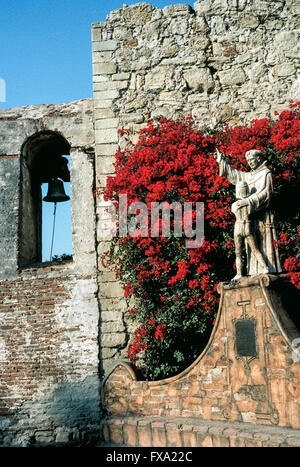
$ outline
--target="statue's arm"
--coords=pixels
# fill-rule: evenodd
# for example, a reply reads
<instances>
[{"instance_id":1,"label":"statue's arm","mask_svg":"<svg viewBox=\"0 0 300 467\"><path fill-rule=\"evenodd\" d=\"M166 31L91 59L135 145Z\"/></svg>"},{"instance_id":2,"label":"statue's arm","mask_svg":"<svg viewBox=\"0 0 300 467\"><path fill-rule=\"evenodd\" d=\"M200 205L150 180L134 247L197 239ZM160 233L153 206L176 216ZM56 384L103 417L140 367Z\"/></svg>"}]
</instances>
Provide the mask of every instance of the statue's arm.
<instances>
[{"instance_id":1,"label":"statue's arm","mask_svg":"<svg viewBox=\"0 0 300 467\"><path fill-rule=\"evenodd\" d=\"M244 179L244 173L239 171L236 169L230 166L231 165L227 162L226 162L222 154L216 148L216 154L215 152L214 156L219 166L219 172L220 176L223 176L227 178L230 183L235 184L239 181L245 180Z\"/></svg>"},{"instance_id":2,"label":"statue's arm","mask_svg":"<svg viewBox=\"0 0 300 467\"><path fill-rule=\"evenodd\" d=\"M266 175L264 187L262 190L251 195L247 198L248 200L249 205L251 214L252 213L267 208L270 202L273 190L273 185L271 172L268 172Z\"/></svg>"}]
</instances>

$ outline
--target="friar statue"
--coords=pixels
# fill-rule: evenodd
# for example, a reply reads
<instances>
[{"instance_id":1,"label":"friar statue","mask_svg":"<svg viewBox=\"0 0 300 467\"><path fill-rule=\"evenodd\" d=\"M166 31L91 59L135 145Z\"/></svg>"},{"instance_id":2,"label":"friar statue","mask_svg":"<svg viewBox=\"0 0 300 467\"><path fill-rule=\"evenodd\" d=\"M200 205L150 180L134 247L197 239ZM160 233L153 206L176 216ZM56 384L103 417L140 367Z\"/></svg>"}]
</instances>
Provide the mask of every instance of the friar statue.
<instances>
[{"instance_id":1,"label":"friar statue","mask_svg":"<svg viewBox=\"0 0 300 467\"><path fill-rule=\"evenodd\" d=\"M255 275L268 272L271 273L277 273L281 272L278 250L274 248L273 242L276 240L276 233L274 225L274 216L269 207L270 202L273 190L272 175L265 162L261 163L261 151L257 150L251 150L246 152L246 158L247 162L250 167L250 172L240 171L232 167L225 160L222 154L217 150L214 156L219 165L220 176L226 177L230 183L236 185L240 182L245 182L249 190L247 196L239 198L235 204L235 210L243 208L244 216L246 207L246 214L251 224L251 237L254 236L254 241L247 243L247 236L245 236L245 244L247 256L247 275ZM255 250L258 249L261 255Z\"/></svg>"}]
</instances>

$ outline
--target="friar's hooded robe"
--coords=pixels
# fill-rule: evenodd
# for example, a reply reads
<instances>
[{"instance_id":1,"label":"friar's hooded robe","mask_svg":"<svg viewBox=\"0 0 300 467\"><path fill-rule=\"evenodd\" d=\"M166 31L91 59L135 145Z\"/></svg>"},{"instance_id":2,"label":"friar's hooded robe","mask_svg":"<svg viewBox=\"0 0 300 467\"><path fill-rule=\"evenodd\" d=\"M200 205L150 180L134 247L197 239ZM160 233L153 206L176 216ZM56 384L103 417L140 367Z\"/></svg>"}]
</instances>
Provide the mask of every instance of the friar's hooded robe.
<instances>
[{"instance_id":1,"label":"friar's hooded robe","mask_svg":"<svg viewBox=\"0 0 300 467\"><path fill-rule=\"evenodd\" d=\"M230 183L236 185L237 182L244 181L248 184L250 195L246 198L248 205L249 220L253 221L253 231L257 239L257 245L263 256L270 273L277 273L281 272L278 250L275 248L273 243L276 238L276 233L274 225L274 214L269 210L269 205L273 190L272 176L270 171L266 166L266 162L262 163L259 167L249 172L244 172L233 168L223 159L220 163L220 175L226 177ZM247 275L255 275L263 272L262 268L251 251L246 239L247 265Z\"/></svg>"}]
</instances>

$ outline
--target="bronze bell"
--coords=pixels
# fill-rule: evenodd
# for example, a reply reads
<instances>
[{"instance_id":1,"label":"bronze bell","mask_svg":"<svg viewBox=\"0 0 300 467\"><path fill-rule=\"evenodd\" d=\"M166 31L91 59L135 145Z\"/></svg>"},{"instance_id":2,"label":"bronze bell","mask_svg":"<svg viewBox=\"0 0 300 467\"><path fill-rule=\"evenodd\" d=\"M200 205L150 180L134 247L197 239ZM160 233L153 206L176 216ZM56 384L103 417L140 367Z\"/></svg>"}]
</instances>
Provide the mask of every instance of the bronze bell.
<instances>
[{"instance_id":1,"label":"bronze bell","mask_svg":"<svg viewBox=\"0 0 300 467\"><path fill-rule=\"evenodd\" d=\"M70 198L66 193L65 194L64 185L62 181L58 179L53 179L49 181L48 187L48 191L47 195L43 198L44 201L57 203L55 202L63 202L69 200Z\"/></svg>"}]
</instances>

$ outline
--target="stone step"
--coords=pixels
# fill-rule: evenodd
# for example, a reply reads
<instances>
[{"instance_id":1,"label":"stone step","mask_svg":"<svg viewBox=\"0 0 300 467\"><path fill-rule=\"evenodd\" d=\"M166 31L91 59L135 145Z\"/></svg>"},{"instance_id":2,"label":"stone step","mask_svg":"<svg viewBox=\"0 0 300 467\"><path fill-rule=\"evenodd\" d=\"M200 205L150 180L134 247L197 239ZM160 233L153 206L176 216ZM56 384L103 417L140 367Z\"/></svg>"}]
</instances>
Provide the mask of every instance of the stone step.
<instances>
[{"instance_id":1,"label":"stone step","mask_svg":"<svg viewBox=\"0 0 300 467\"><path fill-rule=\"evenodd\" d=\"M262 425L240 422L209 421L201 419L188 418L118 417L102 419L100 430L101 446L112 446L161 447L300 447L300 430L268 425Z\"/></svg>"}]
</instances>

